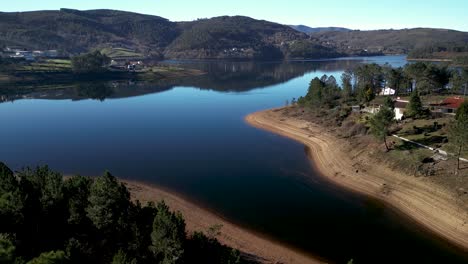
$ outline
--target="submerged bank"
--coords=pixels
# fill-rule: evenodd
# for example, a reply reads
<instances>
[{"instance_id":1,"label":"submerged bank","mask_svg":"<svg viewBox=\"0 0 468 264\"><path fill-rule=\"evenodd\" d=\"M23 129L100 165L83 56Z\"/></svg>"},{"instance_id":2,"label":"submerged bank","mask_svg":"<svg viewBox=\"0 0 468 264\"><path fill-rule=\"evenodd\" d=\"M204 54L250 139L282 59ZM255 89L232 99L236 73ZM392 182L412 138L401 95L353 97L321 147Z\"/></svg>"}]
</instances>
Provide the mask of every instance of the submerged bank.
<instances>
[{"instance_id":1,"label":"submerged bank","mask_svg":"<svg viewBox=\"0 0 468 264\"><path fill-rule=\"evenodd\" d=\"M315 264L323 262L280 244L269 240L253 233L238 226L205 209L194 204L177 195L158 187L136 181L122 180L129 190L133 199L137 199L143 203L152 201L156 202L163 200L172 210L181 212L185 218L187 230L190 232L199 231L208 232L215 227L219 229L219 233L216 237L221 243L233 248L237 249L247 256L261 263Z\"/></svg>"},{"instance_id":2,"label":"submerged bank","mask_svg":"<svg viewBox=\"0 0 468 264\"><path fill-rule=\"evenodd\" d=\"M349 189L381 200L393 206L430 230L464 249L468 249L468 211L465 206L457 203L457 197L449 191L435 184L397 172L381 164L376 165L373 160L360 150L345 151L346 142L328 133L325 128L318 125L298 118L282 116L279 109L273 109L250 114L245 118L248 123L258 128L264 129L291 138L304 144L310 148L312 161L321 174L333 183Z\"/></svg>"}]
</instances>

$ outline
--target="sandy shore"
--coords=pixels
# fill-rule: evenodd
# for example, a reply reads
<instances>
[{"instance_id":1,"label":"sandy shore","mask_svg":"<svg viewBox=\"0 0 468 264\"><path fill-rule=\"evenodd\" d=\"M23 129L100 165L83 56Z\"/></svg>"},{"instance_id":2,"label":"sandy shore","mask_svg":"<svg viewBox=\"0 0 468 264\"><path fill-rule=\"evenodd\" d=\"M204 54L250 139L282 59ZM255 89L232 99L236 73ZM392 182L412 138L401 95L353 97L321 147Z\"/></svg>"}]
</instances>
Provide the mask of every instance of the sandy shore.
<instances>
[{"instance_id":1,"label":"sandy shore","mask_svg":"<svg viewBox=\"0 0 468 264\"><path fill-rule=\"evenodd\" d=\"M216 237L223 244L239 250L247 255L253 256L262 263L275 263L308 264L325 263L275 242L271 241L231 223L217 215L188 201L180 196L174 194L161 188L144 183L125 180L121 180L129 189L133 199L139 199L143 204L149 201L157 202L163 200L169 205L172 210L179 211L183 214L186 222L188 232L201 231L205 232L211 227L215 225L222 225L220 232L222 233Z\"/></svg>"},{"instance_id":2,"label":"sandy shore","mask_svg":"<svg viewBox=\"0 0 468 264\"><path fill-rule=\"evenodd\" d=\"M418 178L396 172L382 165L376 166L372 159L358 150L350 152L343 151L343 147L346 142L331 135L318 125L302 120L290 117L286 118L277 110L273 109L250 114L246 117L246 121L253 126L285 136L300 142L309 147L311 151L311 160L324 177L334 183L351 190L374 197L389 204L430 230L464 249L468 249L468 212L465 205L460 205L457 201L456 195L431 182L423 181Z\"/></svg>"}]
</instances>

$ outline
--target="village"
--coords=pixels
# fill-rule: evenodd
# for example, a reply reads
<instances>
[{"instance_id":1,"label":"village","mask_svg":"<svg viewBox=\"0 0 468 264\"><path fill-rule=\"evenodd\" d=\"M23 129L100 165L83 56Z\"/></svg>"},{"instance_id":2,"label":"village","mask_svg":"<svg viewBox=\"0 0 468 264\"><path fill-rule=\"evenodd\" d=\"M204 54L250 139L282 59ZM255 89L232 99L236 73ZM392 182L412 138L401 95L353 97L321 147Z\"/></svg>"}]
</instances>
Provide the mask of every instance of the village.
<instances>
[{"instance_id":1,"label":"village","mask_svg":"<svg viewBox=\"0 0 468 264\"><path fill-rule=\"evenodd\" d=\"M6 46L0 52L0 58L13 64L38 65L34 63L40 63L40 67L30 67L33 69L42 68L48 71L52 71L56 69L57 64L63 64L60 66L66 66L70 61L73 56L63 55L56 49L48 50L35 49L33 50L17 46ZM107 66L109 70L118 71L138 72L145 70L147 64L152 64L150 63L144 63L145 57L133 50L122 48L105 48L98 50L103 54L110 58L110 62ZM58 67L65 71L65 67Z\"/></svg>"},{"instance_id":2,"label":"village","mask_svg":"<svg viewBox=\"0 0 468 264\"><path fill-rule=\"evenodd\" d=\"M56 50L29 50L25 48L21 47L16 47L10 46L12 47L6 47L1 51L0 52L0 57L5 58L19 59L23 59L27 61L35 61L40 59L49 58L56 58L59 56L59 52Z\"/></svg>"}]
</instances>

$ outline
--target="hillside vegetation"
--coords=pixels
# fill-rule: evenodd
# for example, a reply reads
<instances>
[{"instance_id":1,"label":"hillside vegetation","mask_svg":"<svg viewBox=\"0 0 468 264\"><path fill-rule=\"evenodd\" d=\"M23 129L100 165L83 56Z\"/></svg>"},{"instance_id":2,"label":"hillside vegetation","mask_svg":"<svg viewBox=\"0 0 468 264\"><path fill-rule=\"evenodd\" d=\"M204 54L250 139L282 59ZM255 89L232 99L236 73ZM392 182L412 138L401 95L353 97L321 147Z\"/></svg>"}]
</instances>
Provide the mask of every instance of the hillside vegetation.
<instances>
[{"instance_id":1,"label":"hillside vegetation","mask_svg":"<svg viewBox=\"0 0 468 264\"><path fill-rule=\"evenodd\" d=\"M62 9L58 11L43 11L8 13L0 13L0 46L15 46L28 49L58 49L62 55L76 54L96 49L102 50L110 55L117 53L116 57L131 55L142 54L147 57L156 58L191 58L278 59L289 57L289 46L298 41L311 41L309 36L286 26L266 21L262 21L240 16L230 17L225 16L188 22L172 22L161 17L113 10L96 10L82 11L67 9ZM319 53L304 53L312 58L325 56L330 57L337 56L337 53L315 43L314 47Z\"/></svg>"},{"instance_id":2,"label":"hillside vegetation","mask_svg":"<svg viewBox=\"0 0 468 264\"><path fill-rule=\"evenodd\" d=\"M321 32L309 34L313 39L319 43L325 46L334 48L338 51L350 55L360 55L363 53L402 54L416 55L418 50L427 50L426 53L415 57L426 58L434 51L439 51L448 50L452 51L465 50L468 45L468 33L452 30L442 29L416 28L414 29L393 30L349 31L346 32L332 31ZM437 47L437 49L433 48L429 49L429 47Z\"/></svg>"},{"instance_id":3,"label":"hillside vegetation","mask_svg":"<svg viewBox=\"0 0 468 264\"><path fill-rule=\"evenodd\" d=\"M220 244L214 234L206 234L199 232L187 233L185 221L181 213L173 211L162 201L157 204L150 202L144 205L137 201L132 201L129 189L108 172L102 176L94 178L79 176L65 178L61 174L50 170L47 166L24 170L15 173L0 161L0 222L0 263L24 263L29 264L50 263L111 263L116 264L159 263L169 264L188 263L254 263L244 258L239 251Z\"/></svg>"},{"instance_id":4,"label":"hillside vegetation","mask_svg":"<svg viewBox=\"0 0 468 264\"><path fill-rule=\"evenodd\" d=\"M332 27L324 28L312 28L304 26L289 26L242 16L225 16L186 22L173 22L161 17L114 10L95 10L81 11L69 9L63 9L55 11L38 11L30 12L0 13L0 47L12 46L28 49L57 49L63 55L73 55L97 49L115 58L197 59L263 59L267 60L290 59L312 59L360 55L409 54L411 58L456 58L468 52L468 33L453 30L420 28L399 30L383 30L363 31Z\"/></svg>"}]
</instances>

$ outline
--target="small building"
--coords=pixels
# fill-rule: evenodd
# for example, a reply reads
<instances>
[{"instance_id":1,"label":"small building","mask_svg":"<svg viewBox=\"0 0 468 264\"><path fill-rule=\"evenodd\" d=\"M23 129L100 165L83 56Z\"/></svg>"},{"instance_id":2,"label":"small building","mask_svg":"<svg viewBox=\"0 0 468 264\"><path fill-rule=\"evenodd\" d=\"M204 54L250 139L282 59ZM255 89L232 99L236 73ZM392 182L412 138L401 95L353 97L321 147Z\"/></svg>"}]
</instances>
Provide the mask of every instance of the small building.
<instances>
[{"instance_id":1,"label":"small building","mask_svg":"<svg viewBox=\"0 0 468 264\"><path fill-rule=\"evenodd\" d=\"M386 87L382 89L380 93L380 95L388 96L389 95L395 95L395 91L396 93L395 89L389 88L390 87Z\"/></svg>"},{"instance_id":2,"label":"small building","mask_svg":"<svg viewBox=\"0 0 468 264\"><path fill-rule=\"evenodd\" d=\"M394 106L395 119L398 120L402 120L402 119L404 115L405 110L406 112L406 108L409 103L409 101L398 99L394 101L395 108Z\"/></svg>"},{"instance_id":3,"label":"small building","mask_svg":"<svg viewBox=\"0 0 468 264\"><path fill-rule=\"evenodd\" d=\"M449 97L442 101L437 107L438 110L443 113L455 113L456 111L466 99L459 97Z\"/></svg>"},{"instance_id":4,"label":"small building","mask_svg":"<svg viewBox=\"0 0 468 264\"><path fill-rule=\"evenodd\" d=\"M35 59L35 58L32 51L19 51L14 54L16 55L12 55L9 57L13 58L20 59L25 59L27 61L34 61Z\"/></svg>"}]
</instances>

